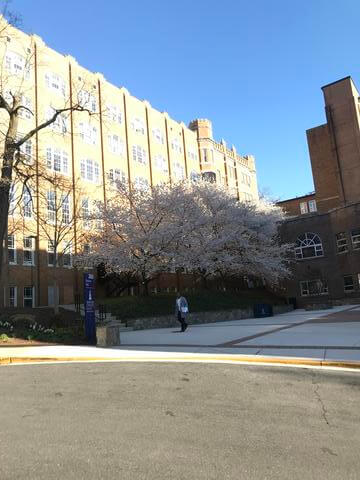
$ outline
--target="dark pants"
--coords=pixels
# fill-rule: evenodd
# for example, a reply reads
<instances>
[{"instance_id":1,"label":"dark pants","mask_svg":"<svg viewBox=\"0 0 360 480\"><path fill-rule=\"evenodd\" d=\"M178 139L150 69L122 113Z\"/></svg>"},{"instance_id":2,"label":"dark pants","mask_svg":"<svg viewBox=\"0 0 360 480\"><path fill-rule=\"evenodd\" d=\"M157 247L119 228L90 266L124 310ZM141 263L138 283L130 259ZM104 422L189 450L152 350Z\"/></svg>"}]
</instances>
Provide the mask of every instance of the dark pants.
<instances>
[{"instance_id":1,"label":"dark pants","mask_svg":"<svg viewBox=\"0 0 360 480\"><path fill-rule=\"evenodd\" d=\"M185 331L187 327L187 323L186 323L184 318L182 316L180 310L178 313L177 320L180 322L181 326L181 331L183 332Z\"/></svg>"}]
</instances>

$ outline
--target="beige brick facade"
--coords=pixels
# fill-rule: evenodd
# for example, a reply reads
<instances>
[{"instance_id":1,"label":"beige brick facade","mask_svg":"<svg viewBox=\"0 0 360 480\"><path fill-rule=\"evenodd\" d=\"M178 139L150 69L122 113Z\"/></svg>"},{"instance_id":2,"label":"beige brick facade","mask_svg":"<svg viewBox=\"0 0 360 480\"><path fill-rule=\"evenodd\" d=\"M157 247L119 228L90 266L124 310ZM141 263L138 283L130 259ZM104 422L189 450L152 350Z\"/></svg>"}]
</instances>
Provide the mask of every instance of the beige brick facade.
<instances>
[{"instance_id":1,"label":"beige brick facade","mask_svg":"<svg viewBox=\"0 0 360 480\"><path fill-rule=\"evenodd\" d=\"M83 206L83 200L106 199L109 174L144 187L163 182L170 182L207 176L227 186L239 199L256 201L258 196L255 163L253 156L240 156L233 147L229 149L224 142L218 143L212 137L211 121L207 120L194 120L188 127L182 122L175 121L166 113L154 109L148 101L144 101L132 96L126 88L118 88L110 83L99 73L93 73L81 67L73 57L63 55L50 48L36 35L30 36L9 26L7 36L1 39L0 54L2 61L2 70L6 76L6 88L22 92L33 115L25 115L20 120L20 132L26 132L49 117L53 108L62 108L76 104L80 100L86 97L87 107L95 113L90 116L85 112L68 112L60 122L42 131L31 139L30 151L32 160L37 165L56 170L56 175L65 177L71 186L71 208L76 218L75 206ZM34 305L48 305L55 274L58 278L60 303L73 303L74 292L81 290L81 276L71 265L54 269L48 266L49 252L48 240L43 233L36 215L20 219L16 209L10 219L9 234L13 234L10 254L14 260L10 265L6 257L6 271L1 280L0 306L11 303L24 306L24 287L32 288ZM78 220L66 237L71 246L71 254L77 253L84 224ZM32 237L33 261L24 266L24 237ZM42 208L39 198L47 187L40 182L34 186L34 209ZM1 121L6 122L5 113L1 112Z\"/></svg>"}]
</instances>

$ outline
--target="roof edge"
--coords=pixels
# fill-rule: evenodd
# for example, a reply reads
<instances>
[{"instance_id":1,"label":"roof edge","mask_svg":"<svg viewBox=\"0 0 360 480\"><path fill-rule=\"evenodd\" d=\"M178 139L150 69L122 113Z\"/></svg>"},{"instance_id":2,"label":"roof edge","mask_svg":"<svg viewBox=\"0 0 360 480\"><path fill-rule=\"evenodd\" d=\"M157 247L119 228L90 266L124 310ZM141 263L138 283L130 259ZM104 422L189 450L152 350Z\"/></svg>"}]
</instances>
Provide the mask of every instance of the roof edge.
<instances>
[{"instance_id":1,"label":"roof edge","mask_svg":"<svg viewBox=\"0 0 360 480\"><path fill-rule=\"evenodd\" d=\"M330 86L341 82L348 79L352 80L352 78L349 74L349 76L347 76L333 82L327 84L321 87L322 90Z\"/></svg>"}]
</instances>

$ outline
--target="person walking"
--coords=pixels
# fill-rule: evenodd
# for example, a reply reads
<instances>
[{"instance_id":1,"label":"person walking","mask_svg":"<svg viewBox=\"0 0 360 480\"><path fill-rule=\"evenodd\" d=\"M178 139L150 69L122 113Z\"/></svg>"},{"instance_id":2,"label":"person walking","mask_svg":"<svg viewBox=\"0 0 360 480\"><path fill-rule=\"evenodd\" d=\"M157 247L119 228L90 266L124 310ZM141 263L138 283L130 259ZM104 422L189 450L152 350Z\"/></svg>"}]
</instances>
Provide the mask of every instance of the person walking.
<instances>
[{"instance_id":1,"label":"person walking","mask_svg":"<svg viewBox=\"0 0 360 480\"><path fill-rule=\"evenodd\" d=\"M178 292L177 295L175 306L175 314L177 318L177 319L181 325L181 332L185 332L186 328L187 329L188 325L185 320L186 316L189 312L188 303L185 297L180 294L182 293Z\"/></svg>"}]
</instances>

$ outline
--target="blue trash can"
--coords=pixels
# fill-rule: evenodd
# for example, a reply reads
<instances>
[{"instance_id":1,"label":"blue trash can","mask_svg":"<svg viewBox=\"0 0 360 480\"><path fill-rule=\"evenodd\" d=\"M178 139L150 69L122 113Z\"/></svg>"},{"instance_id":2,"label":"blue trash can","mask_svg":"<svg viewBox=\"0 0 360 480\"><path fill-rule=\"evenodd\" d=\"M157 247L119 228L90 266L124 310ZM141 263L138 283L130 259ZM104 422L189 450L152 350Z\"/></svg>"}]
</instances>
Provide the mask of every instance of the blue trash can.
<instances>
[{"instance_id":1,"label":"blue trash can","mask_svg":"<svg viewBox=\"0 0 360 480\"><path fill-rule=\"evenodd\" d=\"M273 316L273 309L271 304L254 304L253 310L254 314L254 318L260 318Z\"/></svg>"}]
</instances>

